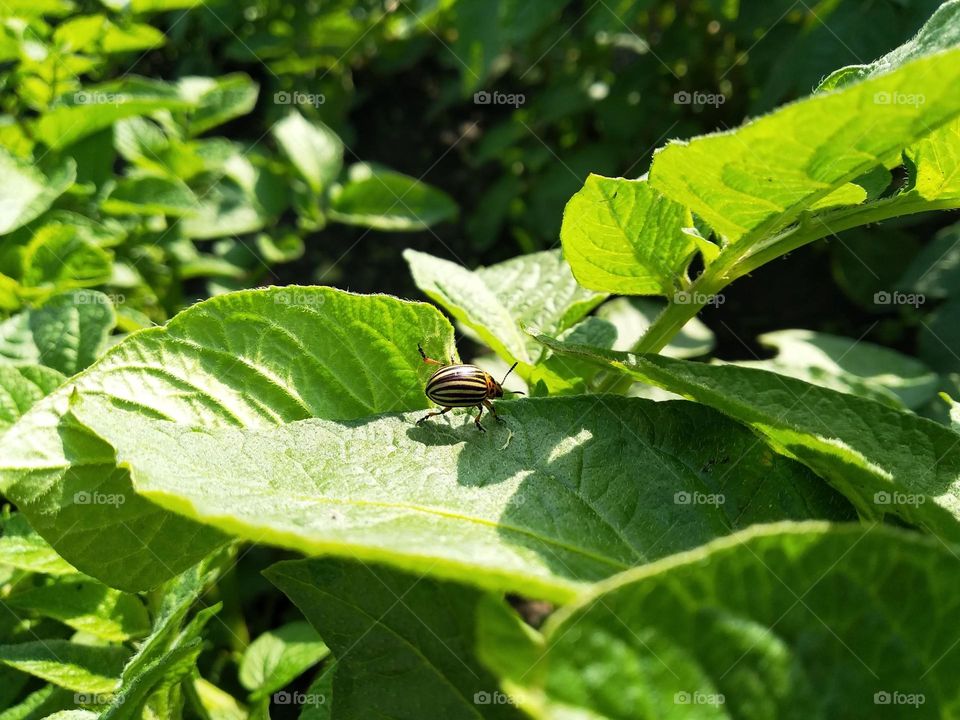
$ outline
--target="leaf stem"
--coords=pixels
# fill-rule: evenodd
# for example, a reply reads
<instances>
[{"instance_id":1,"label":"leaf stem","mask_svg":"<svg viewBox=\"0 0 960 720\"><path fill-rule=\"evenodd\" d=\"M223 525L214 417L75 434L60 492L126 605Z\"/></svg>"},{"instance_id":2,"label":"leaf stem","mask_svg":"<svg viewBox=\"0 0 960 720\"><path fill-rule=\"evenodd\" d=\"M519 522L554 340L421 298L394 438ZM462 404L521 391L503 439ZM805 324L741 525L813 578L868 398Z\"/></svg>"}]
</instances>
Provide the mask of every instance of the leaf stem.
<instances>
[{"instance_id":1,"label":"leaf stem","mask_svg":"<svg viewBox=\"0 0 960 720\"><path fill-rule=\"evenodd\" d=\"M638 354L660 352L711 299L733 281L750 273L767 263L812 242L848 229L901 216L930 211L960 209L960 196L931 201L911 192L865 205L848 207L814 215L804 214L797 223L767 238L751 242L747 237L722 249L718 256L690 286L687 292L668 299L668 304L630 351ZM634 381L626 376L608 373L597 386L597 392L625 392Z\"/></svg>"}]
</instances>

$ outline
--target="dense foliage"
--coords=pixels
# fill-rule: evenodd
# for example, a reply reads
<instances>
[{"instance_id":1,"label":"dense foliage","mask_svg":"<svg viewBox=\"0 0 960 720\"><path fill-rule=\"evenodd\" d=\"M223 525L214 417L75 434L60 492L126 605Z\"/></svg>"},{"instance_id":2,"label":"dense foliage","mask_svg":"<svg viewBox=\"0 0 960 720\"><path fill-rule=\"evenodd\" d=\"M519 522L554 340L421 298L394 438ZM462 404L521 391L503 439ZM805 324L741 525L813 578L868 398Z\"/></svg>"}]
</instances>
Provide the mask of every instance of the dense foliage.
<instances>
[{"instance_id":1,"label":"dense foliage","mask_svg":"<svg viewBox=\"0 0 960 720\"><path fill-rule=\"evenodd\" d=\"M0 720L159 718L796 718L954 717L959 711L960 630L952 614L960 589L960 223L960 1L776 3L529 0L288 1L284 0L0 0ZM430 406L419 345L432 357L475 363L499 379L515 364L482 434L468 409L419 422Z\"/></svg>"}]
</instances>

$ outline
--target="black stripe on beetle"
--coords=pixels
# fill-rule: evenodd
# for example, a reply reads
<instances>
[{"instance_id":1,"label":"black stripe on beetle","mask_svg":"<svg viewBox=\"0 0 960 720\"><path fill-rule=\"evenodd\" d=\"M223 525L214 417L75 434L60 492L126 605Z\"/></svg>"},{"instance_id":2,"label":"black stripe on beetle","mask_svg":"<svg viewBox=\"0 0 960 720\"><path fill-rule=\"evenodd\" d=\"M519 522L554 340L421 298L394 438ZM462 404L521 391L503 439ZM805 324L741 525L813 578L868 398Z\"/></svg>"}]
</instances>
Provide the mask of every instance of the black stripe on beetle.
<instances>
[{"instance_id":1,"label":"black stripe on beetle","mask_svg":"<svg viewBox=\"0 0 960 720\"><path fill-rule=\"evenodd\" d=\"M490 400L503 396L502 384L517 365L515 361L504 377L503 381L498 382L488 373L475 365L451 363L447 364L428 357L418 344L418 350L425 363L441 366L426 383L425 392L427 398L443 408L437 412L430 413L417 421L417 426L429 418L444 414L454 407L477 407L479 411L474 421L479 431L485 431L480 422L484 407L488 408L498 422L502 422Z\"/></svg>"}]
</instances>

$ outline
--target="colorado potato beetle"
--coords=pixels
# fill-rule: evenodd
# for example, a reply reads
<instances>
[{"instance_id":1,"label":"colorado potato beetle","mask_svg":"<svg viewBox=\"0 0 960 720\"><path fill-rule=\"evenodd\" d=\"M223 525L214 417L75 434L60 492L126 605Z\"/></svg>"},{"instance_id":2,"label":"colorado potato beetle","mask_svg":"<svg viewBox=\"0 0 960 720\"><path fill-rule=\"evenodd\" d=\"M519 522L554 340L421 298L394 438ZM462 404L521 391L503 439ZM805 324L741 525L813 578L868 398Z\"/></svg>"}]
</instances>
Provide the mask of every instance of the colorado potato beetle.
<instances>
[{"instance_id":1,"label":"colorado potato beetle","mask_svg":"<svg viewBox=\"0 0 960 720\"><path fill-rule=\"evenodd\" d=\"M479 431L486 432L480 421L484 406L490 411L498 422L502 422L490 400L504 396L502 384L517 365L516 361L507 372L502 381L498 382L488 373L475 365L454 363L452 358L449 364L429 358L419 344L418 350L424 362L441 366L429 379L425 388L426 397L441 407L440 411L430 413L416 422L418 426L431 417L443 415L455 407L477 407L479 412L474 421Z\"/></svg>"}]
</instances>

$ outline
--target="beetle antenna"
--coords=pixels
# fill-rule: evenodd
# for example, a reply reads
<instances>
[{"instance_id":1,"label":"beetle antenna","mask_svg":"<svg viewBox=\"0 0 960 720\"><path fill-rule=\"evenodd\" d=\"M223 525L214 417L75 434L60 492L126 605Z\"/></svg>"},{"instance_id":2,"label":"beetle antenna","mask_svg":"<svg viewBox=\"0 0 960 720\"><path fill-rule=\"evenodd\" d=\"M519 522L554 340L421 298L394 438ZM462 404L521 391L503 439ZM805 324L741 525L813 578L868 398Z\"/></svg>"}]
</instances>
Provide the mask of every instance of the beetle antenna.
<instances>
[{"instance_id":1,"label":"beetle antenna","mask_svg":"<svg viewBox=\"0 0 960 720\"><path fill-rule=\"evenodd\" d=\"M504 377L500 384L502 385L513 370L514 370L518 363L518 361L517 361L513 363L513 364L504 376Z\"/></svg>"}]
</instances>

